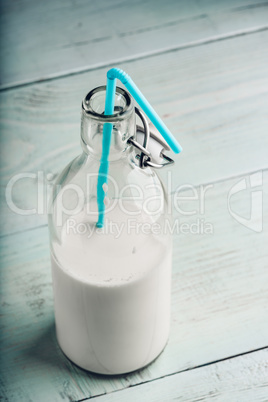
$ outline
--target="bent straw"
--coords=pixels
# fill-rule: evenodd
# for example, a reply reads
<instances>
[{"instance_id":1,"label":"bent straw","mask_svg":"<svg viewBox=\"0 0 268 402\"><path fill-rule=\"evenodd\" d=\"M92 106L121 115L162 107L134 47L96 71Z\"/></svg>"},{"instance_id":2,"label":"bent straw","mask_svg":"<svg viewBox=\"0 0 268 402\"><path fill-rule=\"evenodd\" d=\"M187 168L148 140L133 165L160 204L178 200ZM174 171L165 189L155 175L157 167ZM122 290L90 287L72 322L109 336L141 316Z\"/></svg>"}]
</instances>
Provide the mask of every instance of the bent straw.
<instances>
[{"instance_id":1,"label":"bent straw","mask_svg":"<svg viewBox=\"0 0 268 402\"><path fill-rule=\"evenodd\" d=\"M163 122L156 112L138 88L129 75L122 70L117 68L111 68L107 73L107 89L114 85L113 82L118 78L122 82L139 105L163 137L166 141L174 153L178 153L182 151L182 147L180 145ZM107 90L106 95L106 102L112 102L113 100L110 94L110 91Z\"/></svg>"},{"instance_id":2,"label":"bent straw","mask_svg":"<svg viewBox=\"0 0 268 402\"><path fill-rule=\"evenodd\" d=\"M114 104L116 84L117 77L122 82L139 105L163 137L175 154L182 151L182 148L166 126L130 77L130 76L120 69L116 68L112 68L107 73L106 99L105 102L105 115L111 115L114 111ZM105 194L103 187L103 184L108 182L109 160L108 162L112 131L113 127L112 123L105 123L103 132L102 153L97 186L97 199L99 215L98 218L97 227L103 227L104 223L105 206L104 202Z\"/></svg>"}]
</instances>

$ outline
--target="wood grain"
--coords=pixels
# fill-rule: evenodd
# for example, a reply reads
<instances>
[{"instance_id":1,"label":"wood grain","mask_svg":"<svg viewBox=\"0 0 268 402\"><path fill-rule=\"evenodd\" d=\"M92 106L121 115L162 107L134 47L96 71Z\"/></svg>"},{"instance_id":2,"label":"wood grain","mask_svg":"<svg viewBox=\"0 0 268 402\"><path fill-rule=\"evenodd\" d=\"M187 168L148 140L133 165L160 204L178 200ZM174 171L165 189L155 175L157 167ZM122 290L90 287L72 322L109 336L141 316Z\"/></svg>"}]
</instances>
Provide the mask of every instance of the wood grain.
<instances>
[{"instance_id":1,"label":"wood grain","mask_svg":"<svg viewBox=\"0 0 268 402\"><path fill-rule=\"evenodd\" d=\"M137 400L141 402L169 402L175 400L186 402L211 401L228 401L259 402L267 401L268 389L268 349L242 356L215 364L177 374L136 387L127 389L96 398L96 402L136 402Z\"/></svg>"},{"instance_id":2,"label":"wood grain","mask_svg":"<svg viewBox=\"0 0 268 402\"><path fill-rule=\"evenodd\" d=\"M232 35L249 32L267 27L268 7L267 2L263 0L257 2L244 0L213 2L209 0L158 1L115 1L101 0L97 2L80 0L72 1L49 0L45 2L30 0L24 0L19 2L1 1L1 47L0 51L2 60L1 75L2 88L88 70L106 65L116 64L172 49L196 44Z\"/></svg>"},{"instance_id":3,"label":"wood grain","mask_svg":"<svg viewBox=\"0 0 268 402\"><path fill-rule=\"evenodd\" d=\"M267 167L268 127L267 109L268 97L268 50L264 45L268 40L268 32L263 32L233 39L153 57L121 66L131 74L133 78L168 126L184 147L182 154L176 158L176 165L171 170L173 177L172 190L182 183L189 183L195 185L216 181ZM69 161L81 152L79 141L81 100L88 90L104 83L106 68L92 72L19 89L10 90L1 94L1 194L1 234L17 232L46 223L46 215L19 216L13 213L7 208L5 200L5 186L12 176L24 172L35 174L39 171L44 172L45 185L51 183L46 180L46 174L58 174ZM37 204L37 179L24 179L15 183L13 193L14 201L18 207L28 209L35 208ZM169 65L169 74L163 73Z\"/></svg>"},{"instance_id":4,"label":"wood grain","mask_svg":"<svg viewBox=\"0 0 268 402\"><path fill-rule=\"evenodd\" d=\"M197 210L195 214L186 216L175 208L174 217L179 220L180 228L174 235L174 250L172 300L172 322L169 342L165 350L156 361L143 370L124 376L108 377L91 374L77 368L62 355L55 340L47 226L4 237L1 242L2 290L1 304L2 316L2 374L2 393L12 401L73 401L122 389L235 355L267 346L268 258L267 250L268 236L268 170L263 175L263 184L253 189L263 191L263 230L258 233L238 223L230 214L227 207L228 193L235 184L244 177L218 182L206 191L204 213L200 208L200 202L196 200L184 200L179 203L181 212ZM250 211L250 188L241 191L231 198L231 209L242 216L247 217ZM250 395L249 373L245 378L245 391L239 387L243 385L241 377L237 391L238 395ZM194 225L201 227L200 222L212 225L213 233L197 234ZM237 373L231 371L223 381L230 380L234 388ZM204 387L204 396L209 388L208 382ZM227 393L227 384L219 389ZM262 378L255 383L261 387ZM202 372L199 386L202 390ZM257 373L262 369L256 366Z\"/></svg>"},{"instance_id":5,"label":"wood grain","mask_svg":"<svg viewBox=\"0 0 268 402\"><path fill-rule=\"evenodd\" d=\"M1 242L0 246L1 284L1 338L0 399L14 402L79 401L93 397L98 401L164 401L177 400L267 401L267 349L256 351L267 347L268 217L268 120L267 115L268 93L268 23L268 5L266 0L228 0L220 2L208 0L156 1L148 0L127 2L123 0L88 2L81 0L14 1L2 0L1 5L1 67L0 176ZM171 191L175 221L180 224L174 236L172 299L172 322L169 343L157 360L144 369L124 376L106 377L83 371L71 363L61 352L55 338L52 289L50 270L46 214L23 216L11 212L6 205L5 191L8 181L17 174L25 172L36 175L48 185L67 163L80 152L79 135L81 100L89 90L104 83L107 66L116 64L128 72L184 147L184 152L177 158L175 167L171 169ZM37 206L37 177L18 181L14 187L13 198L17 206L30 209ZM188 183L196 185L197 199L176 200L177 186ZM228 194L239 181L247 187L233 195L228 210ZM206 182L212 184L207 189L203 211L200 195ZM193 190L183 190L181 196L193 196ZM256 187L252 185L255 171L259 181ZM260 195L263 202L253 205Z\"/></svg>"}]
</instances>

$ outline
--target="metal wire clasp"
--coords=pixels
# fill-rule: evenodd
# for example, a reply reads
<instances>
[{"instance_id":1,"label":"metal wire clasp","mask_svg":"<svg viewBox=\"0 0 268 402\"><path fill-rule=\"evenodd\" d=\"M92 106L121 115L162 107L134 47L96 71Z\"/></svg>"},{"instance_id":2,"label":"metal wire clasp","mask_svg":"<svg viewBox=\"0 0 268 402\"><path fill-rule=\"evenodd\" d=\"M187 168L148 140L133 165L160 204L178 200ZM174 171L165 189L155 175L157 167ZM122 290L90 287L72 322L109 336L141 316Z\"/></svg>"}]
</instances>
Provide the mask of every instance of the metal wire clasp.
<instances>
[{"instance_id":1,"label":"metal wire clasp","mask_svg":"<svg viewBox=\"0 0 268 402\"><path fill-rule=\"evenodd\" d=\"M139 160L140 168L144 168L148 166L154 168L161 168L169 165L174 163L174 160L169 157L163 153L164 150L168 150L170 149L162 137L150 131L149 124L143 112L135 106L135 112L140 118L142 122L143 127L137 125L137 130L145 134L144 135L143 145L132 137L127 141L130 143L140 151L136 156ZM158 156L163 159L163 163L158 163L154 161L150 149L149 142L150 144L150 140L158 143L162 147Z\"/></svg>"}]
</instances>

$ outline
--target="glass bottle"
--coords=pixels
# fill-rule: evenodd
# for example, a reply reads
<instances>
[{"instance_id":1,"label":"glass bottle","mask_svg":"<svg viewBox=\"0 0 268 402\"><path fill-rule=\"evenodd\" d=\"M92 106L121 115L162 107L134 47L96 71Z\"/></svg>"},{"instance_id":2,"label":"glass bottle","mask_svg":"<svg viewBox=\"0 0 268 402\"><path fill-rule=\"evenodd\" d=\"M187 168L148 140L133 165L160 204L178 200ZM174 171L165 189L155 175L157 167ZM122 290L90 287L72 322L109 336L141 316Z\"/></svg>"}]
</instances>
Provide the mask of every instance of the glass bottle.
<instances>
[{"instance_id":1,"label":"glass bottle","mask_svg":"<svg viewBox=\"0 0 268 402\"><path fill-rule=\"evenodd\" d=\"M82 102L81 134L82 154L69 163L57 179L54 187L49 216L49 227L56 328L58 342L65 355L80 367L100 374L121 374L141 368L156 358L163 349L168 339L170 316L170 299L172 244L167 222L170 218L166 191L156 172L150 167L142 167L131 141L136 139L136 118L133 101L127 91L117 87L115 99L115 113L111 116L104 115L105 95L105 86L92 90ZM102 148L102 139L103 127L106 122L113 123L112 140L110 151L108 184L104 186L106 211L104 228L96 228L98 218L97 195L97 184Z\"/></svg>"}]
</instances>

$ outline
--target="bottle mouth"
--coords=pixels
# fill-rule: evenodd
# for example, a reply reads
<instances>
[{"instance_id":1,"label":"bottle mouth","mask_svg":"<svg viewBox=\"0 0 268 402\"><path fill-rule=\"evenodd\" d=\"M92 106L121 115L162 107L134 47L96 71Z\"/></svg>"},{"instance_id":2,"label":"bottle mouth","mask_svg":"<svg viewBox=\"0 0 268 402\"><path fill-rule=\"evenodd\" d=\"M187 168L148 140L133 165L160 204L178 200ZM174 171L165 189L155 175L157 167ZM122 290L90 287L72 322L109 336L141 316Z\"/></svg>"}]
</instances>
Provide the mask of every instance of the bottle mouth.
<instances>
[{"instance_id":1,"label":"bottle mouth","mask_svg":"<svg viewBox=\"0 0 268 402\"><path fill-rule=\"evenodd\" d=\"M120 87L116 87L115 99L114 108L114 114L110 115L104 115L105 106L106 90L106 86L99 86L88 93L82 102L82 109L84 113L94 119L105 122L114 122L118 121L123 120L129 116L133 111L133 103L132 99L130 95L127 91Z\"/></svg>"}]
</instances>

